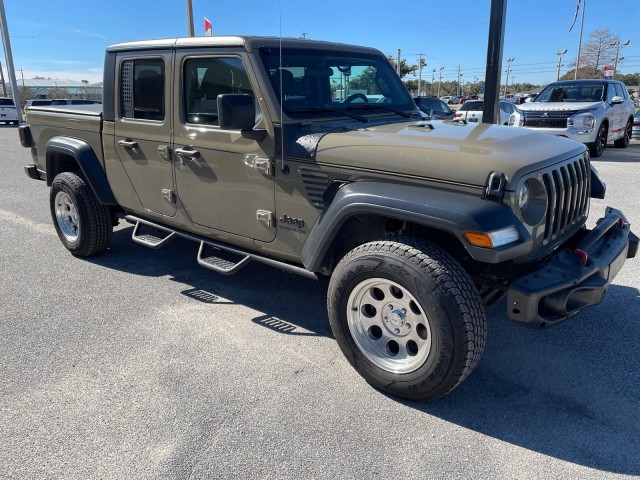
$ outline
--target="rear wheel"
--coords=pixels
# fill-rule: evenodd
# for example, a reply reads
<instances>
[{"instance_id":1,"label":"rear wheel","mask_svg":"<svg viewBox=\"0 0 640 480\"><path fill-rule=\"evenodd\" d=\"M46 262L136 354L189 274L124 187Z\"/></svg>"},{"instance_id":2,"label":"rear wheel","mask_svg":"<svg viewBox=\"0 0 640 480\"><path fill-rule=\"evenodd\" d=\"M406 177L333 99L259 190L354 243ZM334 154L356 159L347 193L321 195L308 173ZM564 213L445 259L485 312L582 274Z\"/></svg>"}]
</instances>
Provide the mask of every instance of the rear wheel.
<instances>
[{"instance_id":1,"label":"rear wheel","mask_svg":"<svg viewBox=\"0 0 640 480\"><path fill-rule=\"evenodd\" d=\"M77 256L91 256L102 252L108 247L111 241L113 229L111 214L109 208L99 203L94 193L79 173L63 172L56 176L52 183L50 194L50 209L55 228L61 241L70 252Z\"/></svg>"},{"instance_id":2,"label":"rear wheel","mask_svg":"<svg viewBox=\"0 0 640 480\"><path fill-rule=\"evenodd\" d=\"M405 238L398 241L378 241L365 244L351 251L340 261L331 278L328 295L328 308L331 327L338 344L352 366L373 386L397 396L414 400L430 400L445 395L465 379L477 364L483 351L486 338L486 319L479 295L472 281L457 261L439 248L417 239Z\"/></svg>"},{"instance_id":3,"label":"rear wheel","mask_svg":"<svg viewBox=\"0 0 640 480\"><path fill-rule=\"evenodd\" d=\"M606 147L608 131L607 125L603 123L599 128L598 131L595 142L589 146L591 157L600 157L603 153Z\"/></svg>"},{"instance_id":4,"label":"rear wheel","mask_svg":"<svg viewBox=\"0 0 640 480\"><path fill-rule=\"evenodd\" d=\"M623 137L619 139L614 141L615 147L620 148L625 148L629 145L632 134L633 124L633 120L629 119L625 127Z\"/></svg>"}]
</instances>

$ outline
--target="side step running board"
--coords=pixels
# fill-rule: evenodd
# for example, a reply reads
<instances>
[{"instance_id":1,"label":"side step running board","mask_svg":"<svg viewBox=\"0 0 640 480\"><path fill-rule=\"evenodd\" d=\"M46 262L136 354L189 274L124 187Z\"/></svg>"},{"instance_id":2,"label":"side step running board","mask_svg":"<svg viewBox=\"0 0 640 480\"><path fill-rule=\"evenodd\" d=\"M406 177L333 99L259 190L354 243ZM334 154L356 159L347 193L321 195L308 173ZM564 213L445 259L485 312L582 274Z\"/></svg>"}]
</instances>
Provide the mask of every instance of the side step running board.
<instances>
[{"instance_id":1,"label":"side step running board","mask_svg":"<svg viewBox=\"0 0 640 480\"><path fill-rule=\"evenodd\" d=\"M210 255L206 257L203 257L204 250L207 243L201 241L197 259L199 265L212 270L218 273L229 275L234 274L251 261L251 255L246 255L236 263L216 255Z\"/></svg>"},{"instance_id":2,"label":"side step running board","mask_svg":"<svg viewBox=\"0 0 640 480\"><path fill-rule=\"evenodd\" d=\"M197 258L198 264L219 273L229 275L237 272L251 261L255 261L312 279L318 280L318 276L314 273L303 268L259 255L234 248L222 243L217 242L200 235L166 227L132 215L125 215L125 220L135 225L132 235L132 240L137 243L155 249L163 247L177 236L198 242L200 246ZM141 226L149 227L160 232L166 232L167 236L161 237L153 233L140 233ZM208 246L225 254L209 253L205 254L205 249ZM228 260L228 256L240 257L238 261Z\"/></svg>"},{"instance_id":3,"label":"side step running board","mask_svg":"<svg viewBox=\"0 0 640 480\"><path fill-rule=\"evenodd\" d=\"M145 224L137 220L132 235L132 240L137 243L155 249L161 248L171 241L176 235L176 233L170 230L157 226L152 226L153 229L168 233L163 237L159 237L151 233L140 234L140 226Z\"/></svg>"}]
</instances>

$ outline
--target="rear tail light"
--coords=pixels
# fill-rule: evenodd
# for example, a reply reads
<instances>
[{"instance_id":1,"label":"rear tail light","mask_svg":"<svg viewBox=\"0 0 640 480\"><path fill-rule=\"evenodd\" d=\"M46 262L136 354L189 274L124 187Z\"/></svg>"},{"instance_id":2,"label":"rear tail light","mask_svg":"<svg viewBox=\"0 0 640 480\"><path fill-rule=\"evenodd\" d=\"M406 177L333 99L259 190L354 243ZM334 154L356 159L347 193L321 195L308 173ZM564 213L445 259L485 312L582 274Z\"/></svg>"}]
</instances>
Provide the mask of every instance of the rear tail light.
<instances>
[{"instance_id":1,"label":"rear tail light","mask_svg":"<svg viewBox=\"0 0 640 480\"><path fill-rule=\"evenodd\" d=\"M21 144L24 147L29 148L33 146L33 142L31 133L29 125L23 125L18 128L18 132Z\"/></svg>"}]
</instances>

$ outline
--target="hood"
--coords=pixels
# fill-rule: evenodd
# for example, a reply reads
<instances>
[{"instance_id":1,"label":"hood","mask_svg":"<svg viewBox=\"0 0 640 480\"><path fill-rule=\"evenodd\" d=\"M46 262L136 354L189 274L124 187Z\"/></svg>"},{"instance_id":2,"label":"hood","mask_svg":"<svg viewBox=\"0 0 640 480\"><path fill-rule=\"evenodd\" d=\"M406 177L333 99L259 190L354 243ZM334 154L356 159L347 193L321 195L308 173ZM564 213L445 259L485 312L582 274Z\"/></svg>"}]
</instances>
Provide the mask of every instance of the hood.
<instances>
[{"instance_id":1,"label":"hood","mask_svg":"<svg viewBox=\"0 0 640 480\"><path fill-rule=\"evenodd\" d=\"M581 154L586 149L583 144L567 139L543 134L526 129L486 124L470 125L458 125L434 121L380 125L352 131L330 133L322 137L317 146L316 162L373 171L474 186L484 186L490 173L494 171L502 172L509 182L518 180L522 175Z\"/></svg>"},{"instance_id":2,"label":"hood","mask_svg":"<svg viewBox=\"0 0 640 480\"><path fill-rule=\"evenodd\" d=\"M600 107L604 103L601 101L597 101L595 102L551 102L553 103L545 102L530 102L518 106L519 109L523 111L573 111L588 110Z\"/></svg>"}]
</instances>

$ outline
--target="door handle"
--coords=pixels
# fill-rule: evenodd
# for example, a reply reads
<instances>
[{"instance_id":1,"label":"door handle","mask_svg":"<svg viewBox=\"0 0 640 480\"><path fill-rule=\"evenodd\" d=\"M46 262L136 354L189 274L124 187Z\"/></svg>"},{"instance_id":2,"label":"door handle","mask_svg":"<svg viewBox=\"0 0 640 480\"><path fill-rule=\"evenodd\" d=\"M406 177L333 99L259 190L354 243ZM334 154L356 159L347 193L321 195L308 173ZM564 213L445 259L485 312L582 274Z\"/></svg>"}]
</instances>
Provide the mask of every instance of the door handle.
<instances>
[{"instance_id":1,"label":"door handle","mask_svg":"<svg viewBox=\"0 0 640 480\"><path fill-rule=\"evenodd\" d=\"M130 140L121 140L117 143L121 146L126 149L136 149L139 147L138 146L137 142Z\"/></svg>"},{"instance_id":2,"label":"door handle","mask_svg":"<svg viewBox=\"0 0 640 480\"><path fill-rule=\"evenodd\" d=\"M187 147L185 148L176 148L174 151L175 154L181 157L184 157L188 159L193 161L197 161L200 157L201 156L199 151L191 147Z\"/></svg>"}]
</instances>

